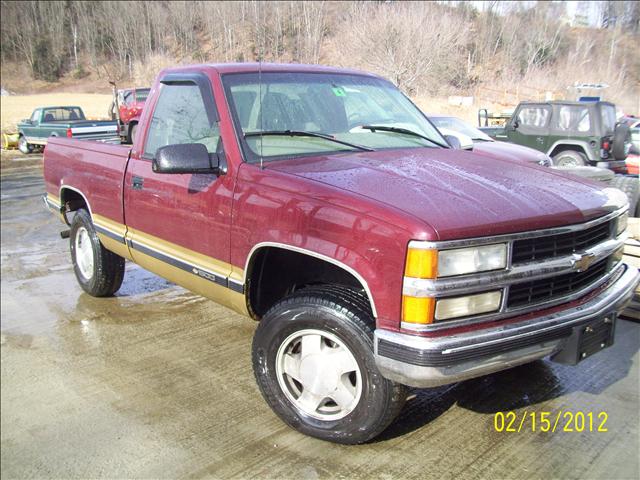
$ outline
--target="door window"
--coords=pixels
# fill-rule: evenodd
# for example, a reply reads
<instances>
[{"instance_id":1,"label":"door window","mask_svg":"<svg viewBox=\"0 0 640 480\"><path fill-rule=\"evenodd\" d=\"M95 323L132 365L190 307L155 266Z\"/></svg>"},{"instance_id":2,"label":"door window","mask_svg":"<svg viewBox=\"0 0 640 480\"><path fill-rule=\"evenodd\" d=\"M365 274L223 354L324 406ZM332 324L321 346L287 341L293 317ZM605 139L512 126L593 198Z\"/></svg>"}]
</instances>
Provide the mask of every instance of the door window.
<instances>
[{"instance_id":1,"label":"door window","mask_svg":"<svg viewBox=\"0 0 640 480\"><path fill-rule=\"evenodd\" d=\"M178 144L199 143L205 145L210 153L215 153L217 148L220 136L218 123L210 124L203 99L198 86L194 84L186 84L176 85L166 84L161 87L160 95L154 110L150 124L144 152L144 157L153 158L158 148L168 145Z\"/></svg>"},{"instance_id":2,"label":"door window","mask_svg":"<svg viewBox=\"0 0 640 480\"><path fill-rule=\"evenodd\" d=\"M40 109L34 111L30 120L34 123L38 121L40 117L41 111Z\"/></svg>"},{"instance_id":3,"label":"door window","mask_svg":"<svg viewBox=\"0 0 640 480\"><path fill-rule=\"evenodd\" d=\"M550 112L547 107L528 106L520 109L517 117L518 123L522 126L536 128L544 128L548 123Z\"/></svg>"},{"instance_id":4,"label":"door window","mask_svg":"<svg viewBox=\"0 0 640 480\"><path fill-rule=\"evenodd\" d=\"M613 133L615 129L616 121L616 114L614 106L610 105L603 104L601 107L603 134L607 135Z\"/></svg>"}]
</instances>

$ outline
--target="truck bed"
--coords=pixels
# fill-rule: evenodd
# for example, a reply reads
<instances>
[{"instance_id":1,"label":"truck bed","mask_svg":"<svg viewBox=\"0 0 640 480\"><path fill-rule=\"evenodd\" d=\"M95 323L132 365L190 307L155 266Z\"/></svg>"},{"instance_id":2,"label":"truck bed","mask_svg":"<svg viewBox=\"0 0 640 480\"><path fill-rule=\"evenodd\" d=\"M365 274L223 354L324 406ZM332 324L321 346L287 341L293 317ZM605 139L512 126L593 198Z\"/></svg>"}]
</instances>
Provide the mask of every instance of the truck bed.
<instances>
[{"instance_id":1,"label":"truck bed","mask_svg":"<svg viewBox=\"0 0 640 480\"><path fill-rule=\"evenodd\" d=\"M87 142L74 139L60 138L51 138L44 154L44 177L48 196L63 204L61 191L66 188L85 196L92 214L108 218L124 225L123 206L123 179L131 147L123 145L99 142Z\"/></svg>"}]
</instances>

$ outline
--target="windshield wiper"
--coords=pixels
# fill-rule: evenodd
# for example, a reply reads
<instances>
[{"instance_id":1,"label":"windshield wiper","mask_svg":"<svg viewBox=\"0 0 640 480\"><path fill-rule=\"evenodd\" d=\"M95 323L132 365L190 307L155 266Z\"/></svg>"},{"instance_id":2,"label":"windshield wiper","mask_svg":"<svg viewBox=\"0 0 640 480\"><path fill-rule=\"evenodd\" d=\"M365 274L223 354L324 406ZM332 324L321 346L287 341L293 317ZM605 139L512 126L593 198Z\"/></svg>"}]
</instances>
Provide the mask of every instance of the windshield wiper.
<instances>
[{"instance_id":1,"label":"windshield wiper","mask_svg":"<svg viewBox=\"0 0 640 480\"><path fill-rule=\"evenodd\" d=\"M267 131L249 132L244 134L244 138L262 136L276 136L307 137L320 138L356 149L363 151L374 151L374 149L360 145L347 142L337 139L330 135L312 132L293 130L273 130Z\"/></svg>"},{"instance_id":2,"label":"windshield wiper","mask_svg":"<svg viewBox=\"0 0 640 480\"><path fill-rule=\"evenodd\" d=\"M405 128L384 126L374 125L363 125L359 127L363 129L369 130L375 133L376 130L398 133L418 137L428 141L433 144L439 146L443 148L451 148L450 146L442 144L426 136Z\"/></svg>"}]
</instances>

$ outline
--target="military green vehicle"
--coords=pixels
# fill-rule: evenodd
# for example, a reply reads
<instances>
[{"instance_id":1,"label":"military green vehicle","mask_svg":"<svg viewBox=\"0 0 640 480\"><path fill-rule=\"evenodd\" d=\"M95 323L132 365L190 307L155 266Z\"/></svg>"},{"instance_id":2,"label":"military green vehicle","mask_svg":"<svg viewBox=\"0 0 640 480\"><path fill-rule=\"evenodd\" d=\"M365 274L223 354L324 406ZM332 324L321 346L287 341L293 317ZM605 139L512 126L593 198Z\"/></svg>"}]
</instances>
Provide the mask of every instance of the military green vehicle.
<instances>
[{"instance_id":1,"label":"military green vehicle","mask_svg":"<svg viewBox=\"0 0 640 480\"><path fill-rule=\"evenodd\" d=\"M610 169L617 173L626 173L625 161L630 147L629 127L622 123L618 124L615 105L604 101L576 102L571 101L552 101L548 102L521 102L503 127L486 127L480 129L496 140L513 143L533 148L549 155L553 160L555 166L595 166Z\"/></svg>"}]
</instances>

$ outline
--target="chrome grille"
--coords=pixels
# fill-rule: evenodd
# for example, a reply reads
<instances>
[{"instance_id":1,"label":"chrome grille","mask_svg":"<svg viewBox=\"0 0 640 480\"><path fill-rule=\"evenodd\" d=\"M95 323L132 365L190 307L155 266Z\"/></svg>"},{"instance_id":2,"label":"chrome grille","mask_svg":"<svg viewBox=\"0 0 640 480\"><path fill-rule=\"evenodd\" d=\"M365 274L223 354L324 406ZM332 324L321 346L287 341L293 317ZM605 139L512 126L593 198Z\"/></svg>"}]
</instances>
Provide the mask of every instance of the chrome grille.
<instances>
[{"instance_id":1,"label":"chrome grille","mask_svg":"<svg viewBox=\"0 0 640 480\"><path fill-rule=\"evenodd\" d=\"M605 240L611 236L612 221L608 221L583 230L554 235L524 239L514 241L512 261L515 264L522 263L567 255L587 249Z\"/></svg>"},{"instance_id":2,"label":"chrome grille","mask_svg":"<svg viewBox=\"0 0 640 480\"><path fill-rule=\"evenodd\" d=\"M513 308L525 305L544 302L565 296L583 289L594 283L605 275L607 271L608 259L604 259L583 272L575 272L553 277L515 284L510 287L507 302L507 308Z\"/></svg>"}]
</instances>

